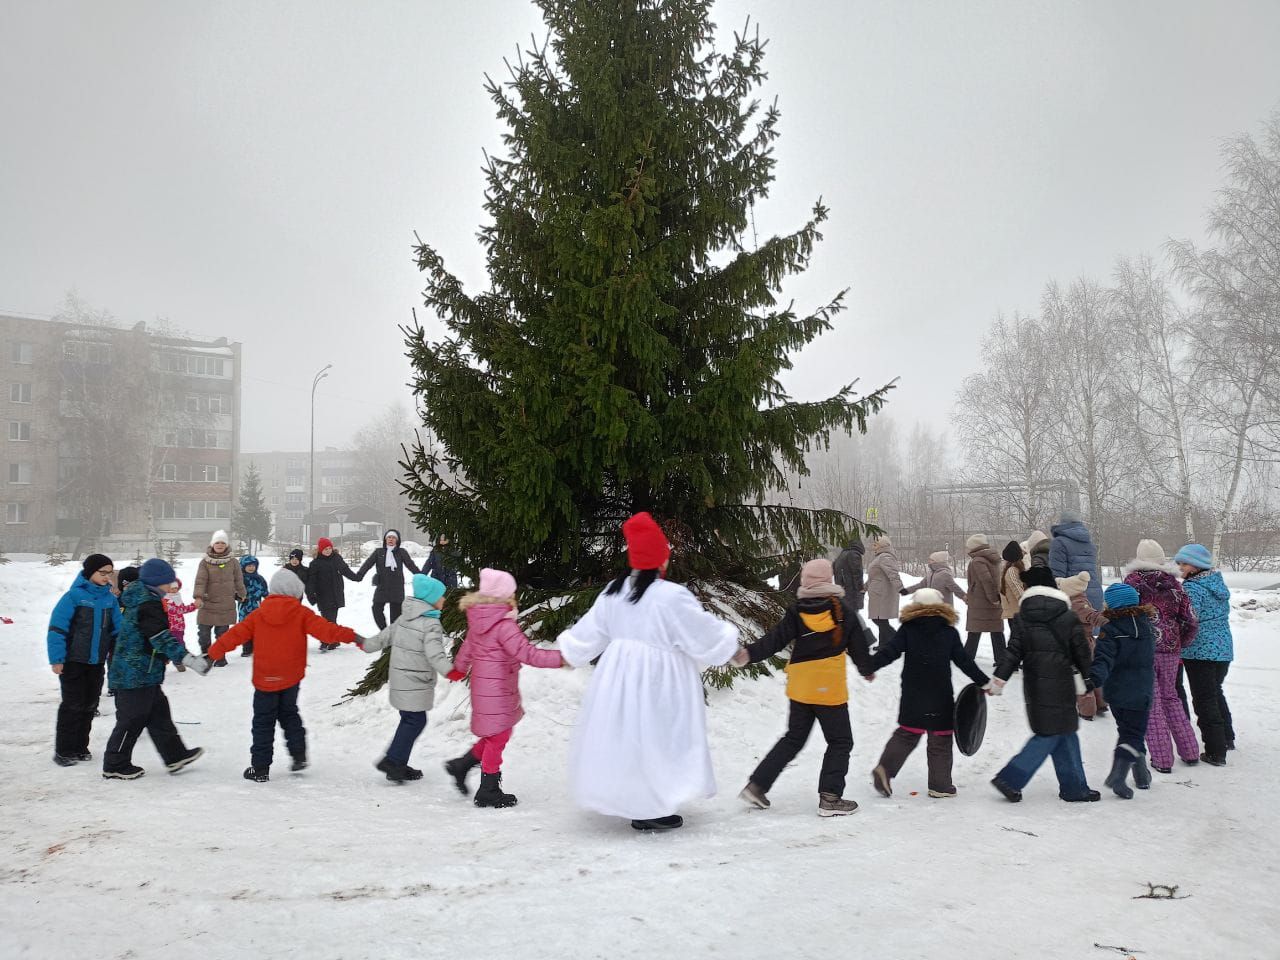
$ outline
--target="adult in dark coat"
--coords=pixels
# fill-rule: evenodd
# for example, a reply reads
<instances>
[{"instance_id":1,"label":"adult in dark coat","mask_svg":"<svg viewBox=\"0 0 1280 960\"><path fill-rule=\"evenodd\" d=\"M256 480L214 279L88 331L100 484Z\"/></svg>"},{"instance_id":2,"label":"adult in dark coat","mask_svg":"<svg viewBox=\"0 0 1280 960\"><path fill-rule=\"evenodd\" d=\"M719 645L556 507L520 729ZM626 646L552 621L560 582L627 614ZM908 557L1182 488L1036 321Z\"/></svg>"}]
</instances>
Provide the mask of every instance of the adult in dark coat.
<instances>
[{"instance_id":1,"label":"adult in dark coat","mask_svg":"<svg viewBox=\"0 0 1280 960\"><path fill-rule=\"evenodd\" d=\"M866 548L860 538L855 537L845 547L833 562L835 582L845 590L845 607L854 612L860 612L863 606L865 594L863 567L863 560Z\"/></svg>"},{"instance_id":2,"label":"adult in dark coat","mask_svg":"<svg viewBox=\"0 0 1280 960\"><path fill-rule=\"evenodd\" d=\"M344 578L354 581L358 578L337 551L329 538L320 538L317 544L317 552L313 558L305 584L305 592L308 600L317 610L324 619L337 624L338 610L345 606L345 591ZM322 653L337 648L338 644L330 644L322 642L320 648Z\"/></svg>"},{"instance_id":3,"label":"adult in dark coat","mask_svg":"<svg viewBox=\"0 0 1280 960\"><path fill-rule=\"evenodd\" d=\"M1058 521L1051 529L1053 536L1049 553L1049 565L1056 579L1064 579L1082 572L1088 572L1091 579L1085 595L1095 610L1102 610L1104 606L1102 580L1099 575L1097 550L1080 514L1070 510L1063 510Z\"/></svg>"},{"instance_id":4,"label":"adult in dark coat","mask_svg":"<svg viewBox=\"0 0 1280 960\"><path fill-rule=\"evenodd\" d=\"M421 572L405 549L400 546L401 538L399 530L389 529L384 535L381 547L373 551L355 575L360 582L372 567L374 572L373 583L375 587L372 603L372 613L379 630L386 629L388 622L384 609L390 605L390 622L394 622L400 618L405 595L404 572L406 568L413 574Z\"/></svg>"},{"instance_id":5,"label":"adult in dark coat","mask_svg":"<svg viewBox=\"0 0 1280 960\"><path fill-rule=\"evenodd\" d=\"M457 589L458 583L456 559L451 548L449 539L447 535L441 534L437 538L423 572L442 583L450 590Z\"/></svg>"},{"instance_id":6,"label":"adult in dark coat","mask_svg":"<svg viewBox=\"0 0 1280 960\"><path fill-rule=\"evenodd\" d=\"M1021 799L1021 791L1046 758L1052 757L1059 784L1059 798L1068 801L1100 800L1100 793L1089 788L1085 777L1077 734L1078 724L1076 674L1085 679L1090 676L1091 658L1089 647L1066 593L1046 586L1031 586L1023 593L1018 614L1011 622L1011 635L1003 662L997 668L993 692L998 693L1018 666L1023 667L1023 688L1027 714L1033 735L1026 745L993 779L993 784L1013 803ZM1092 689L1092 680L1083 680L1085 690Z\"/></svg>"},{"instance_id":7,"label":"adult in dark coat","mask_svg":"<svg viewBox=\"0 0 1280 960\"><path fill-rule=\"evenodd\" d=\"M931 798L955 797L956 791L952 778L955 703L951 668L953 663L975 682L985 686L990 681L965 650L955 626L959 616L938 590L923 588L916 592L915 601L901 609L900 626L894 636L880 646L870 663L875 671L904 656L898 727L886 745L873 774L873 782L882 796L892 796L891 782L923 736L927 735L928 788Z\"/></svg>"}]
</instances>

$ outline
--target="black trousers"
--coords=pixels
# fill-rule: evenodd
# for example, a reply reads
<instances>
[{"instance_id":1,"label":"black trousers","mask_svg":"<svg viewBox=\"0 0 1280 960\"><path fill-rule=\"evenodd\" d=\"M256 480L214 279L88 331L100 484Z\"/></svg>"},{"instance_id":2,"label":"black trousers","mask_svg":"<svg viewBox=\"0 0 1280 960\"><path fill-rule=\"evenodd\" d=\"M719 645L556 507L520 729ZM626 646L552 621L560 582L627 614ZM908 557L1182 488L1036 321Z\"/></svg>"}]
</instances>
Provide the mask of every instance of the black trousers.
<instances>
[{"instance_id":1,"label":"black trousers","mask_svg":"<svg viewBox=\"0 0 1280 960\"><path fill-rule=\"evenodd\" d=\"M879 618L872 621L877 628L879 640L880 643L885 643L892 639L896 636L896 632L892 627L887 618Z\"/></svg>"},{"instance_id":2,"label":"black trousers","mask_svg":"<svg viewBox=\"0 0 1280 960\"><path fill-rule=\"evenodd\" d=\"M229 625L219 625L215 626L206 624L198 624L198 641L202 654L206 654L211 646L215 637L220 638L229 630Z\"/></svg>"},{"instance_id":3,"label":"black trousers","mask_svg":"<svg viewBox=\"0 0 1280 960\"><path fill-rule=\"evenodd\" d=\"M320 616L324 619L332 623L337 623L338 612L341 607L334 605L317 605ZM320 646L321 650L336 648L338 644L328 644L321 641Z\"/></svg>"},{"instance_id":4,"label":"black trousers","mask_svg":"<svg viewBox=\"0 0 1280 960\"><path fill-rule=\"evenodd\" d=\"M57 715L55 739L55 752L62 756L74 756L88 752L92 722L97 708L105 676L105 665L66 662L60 675L61 699Z\"/></svg>"},{"instance_id":5,"label":"black trousers","mask_svg":"<svg viewBox=\"0 0 1280 960\"><path fill-rule=\"evenodd\" d=\"M1110 709L1117 726L1117 751L1126 746L1131 748L1130 753L1135 756L1145 756L1146 752L1145 740L1149 717L1149 710L1140 710L1118 707L1112 704Z\"/></svg>"},{"instance_id":6,"label":"black trousers","mask_svg":"<svg viewBox=\"0 0 1280 960\"><path fill-rule=\"evenodd\" d=\"M816 719L828 744L819 779L819 792L843 795L853 741L847 704L833 705L813 705L790 700L790 711L787 731L751 774L750 780L764 792L768 791L786 766L792 762L804 747Z\"/></svg>"},{"instance_id":7,"label":"black trousers","mask_svg":"<svg viewBox=\"0 0 1280 960\"><path fill-rule=\"evenodd\" d=\"M930 790L949 793L955 790L952 778L954 734L950 733L942 734L930 730L927 734L926 756L928 771L928 786ZM899 726L888 741L881 755L879 762L891 780L896 777L907 759L917 746L922 735Z\"/></svg>"},{"instance_id":8,"label":"black trousers","mask_svg":"<svg viewBox=\"0 0 1280 960\"><path fill-rule=\"evenodd\" d=\"M992 642L992 647L994 663L998 667L1004 659L1006 645L1003 631L991 631L990 635ZM969 632L965 644L965 650L971 659L976 656L982 632Z\"/></svg>"},{"instance_id":9,"label":"black trousers","mask_svg":"<svg viewBox=\"0 0 1280 960\"><path fill-rule=\"evenodd\" d=\"M147 731L166 766L183 758L187 750L172 720L169 703L160 685L135 689L118 689L115 694L116 724L108 741L104 757L104 771L120 771L132 766L132 750L143 730Z\"/></svg>"},{"instance_id":10,"label":"black trousers","mask_svg":"<svg viewBox=\"0 0 1280 960\"><path fill-rule=\"evenodd\" d=\"M381 602L375 601L372 606L373 617L380 630L386 628L388 624L388 620L384 614L384 608L390 606L390 622L395 622L401 616L402 608L402 602L395 601L385 602Z\"/></svg>"},{"instance_id":11,"label":"black trousers","mask_svg":"<svg viewBox=\"0 0 1280 960\"><path fill-rule=\"evenodd\" d=\"M1210 757L1225 758L1228 742L1234 742L1234 732L1230 710L1223 693L1223 684L1230 666L1229 662L1187 659L1182 661L1205 751Z\"/></svg>"},{"instance_id":12,"label":"black trousers","mask_svg":"<svg viewBox=\"0 0 1280 960\"><path fill-rule=\"evenodd\" d=\"M254 711L252 725L251 763L255 769L264 770L269 768L273 760L275 729L278 723L284 734L287 748L291 756L298 760L306 757L306 732L301 719L298 704L300 683L278 691L267 691L255 690L253 702Z\"/></svg>"}]
</instances>

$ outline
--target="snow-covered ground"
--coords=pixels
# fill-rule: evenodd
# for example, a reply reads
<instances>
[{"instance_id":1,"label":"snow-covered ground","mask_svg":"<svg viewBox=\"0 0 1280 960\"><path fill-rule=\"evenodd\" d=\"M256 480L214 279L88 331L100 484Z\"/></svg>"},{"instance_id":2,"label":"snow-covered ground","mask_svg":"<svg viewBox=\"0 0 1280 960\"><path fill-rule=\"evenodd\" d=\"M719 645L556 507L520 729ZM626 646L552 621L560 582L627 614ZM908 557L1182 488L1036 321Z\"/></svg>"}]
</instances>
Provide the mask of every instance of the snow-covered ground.
<instances>
[{"instance_id":1,"label":"snow-covered ground","mask_svg":"<svg viewBox=\"0 0 1280 960\"><path fill-rule=\"evenodd\" d=\"M1237 593L1236 661L1227 684L1240 744L1226 769L1180 766L1133 800L1064 805L1048 765L1032 782L1021 805L1008 805L986 782L1028 736L1018 678L992 706L987 741L977 758L956 758L957 800L927 799L923 749L906 765L890 801L874 795L867 776L895 722L899 673L895 665L869 685L853 679L855 748L847 794L863 805L855 817L823 820L815 815L820 734L777 783L771 811L747 811L735 797L748 773L784 728L786 706L780 677L710 694L710 730L721 796L685 809L686 829L662 836L637 835L627 823L580 813L568 803L564 781L567 741L589 671L523 671L526 716L507 751L504 785L521 798L515 810L478 810L457 794L438 766L469 744L465 690L455 686L434 712L413 760L428 773L418 784L391 785L372 769L396 723L384 696L338 705L369 660L353 647L313 657L301 697L313 765L297 775L278 762L267 785L245 782L251 709L250 660L235 659L206 678L171 672L165 684L184 738L208 755L178 776L167 776L145 736L134 754L149 775L136 782L103 782L97 763L62 770L49 762L58 686L45 661L47 612L78 568L27 561L0 565L0 638L0 958L262 958L657 957L1082 958L1122 956L1094 944L1127 947L1140 960L1280 957L1275 796L1280 785L1280 594ZM1116 731L1106 719L1081 725L1090 784L1101 789ZM369 585L349 586L344 622L370 633ZM1179 886L1176 901L1138 899L1149 882ZM95 723L92 748L98 755L114 721L106 715ZM179 575L193 582L192 560ZM988 640L979 663L989 669Z\"/></svg>"}]
</instances>

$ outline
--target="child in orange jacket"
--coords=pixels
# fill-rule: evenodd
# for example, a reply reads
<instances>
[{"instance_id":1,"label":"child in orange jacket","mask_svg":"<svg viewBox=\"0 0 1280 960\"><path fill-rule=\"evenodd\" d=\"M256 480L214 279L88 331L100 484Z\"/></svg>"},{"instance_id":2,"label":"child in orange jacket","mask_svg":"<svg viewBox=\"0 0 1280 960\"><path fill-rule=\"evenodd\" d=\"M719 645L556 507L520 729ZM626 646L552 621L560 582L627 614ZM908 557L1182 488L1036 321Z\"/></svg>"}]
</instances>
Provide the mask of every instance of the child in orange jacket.
<instances>
[{"instance_id":1,"label":"child in orange jacket","mask_svg":"<svg viewBox=\"0 0 1280 960\"><path fill-rule=\"evenodd\" d=\"M292 761L291 770L300 771L307 767L306 734L298 708L299 689L307 666L307 637L312 636L328 644L359 641L359 637L349 628L332 623L302 605L303 584L294 574L282 569L271 578L268 596L255 611L216 640L206 656L214 662L246 642L255 643L252 681L255 687L252 732L251 765L244 771L243 778L256 782L268 782L276 724L282 728Z\"/></svg>"}]
</instances>

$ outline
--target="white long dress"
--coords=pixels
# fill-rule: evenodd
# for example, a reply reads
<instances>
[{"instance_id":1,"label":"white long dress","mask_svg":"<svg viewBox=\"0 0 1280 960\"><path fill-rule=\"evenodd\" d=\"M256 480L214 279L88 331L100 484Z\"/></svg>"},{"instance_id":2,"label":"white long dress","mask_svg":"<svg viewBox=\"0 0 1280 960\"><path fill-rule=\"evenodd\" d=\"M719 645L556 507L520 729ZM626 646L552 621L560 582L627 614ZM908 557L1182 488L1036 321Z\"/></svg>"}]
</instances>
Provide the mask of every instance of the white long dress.
<instances>
[{"instance_id":1,"label":"white long dress","mask_svg":"<svg viewBox=\"0 0 1280 960\"><path fill-rule=\"evenodd\" d=\"M701 670L727 663L738 647L738 630L707 612L685 587L659 579L650 586L637 604L629 603L630 584L612 596L602 592L586 615L558 638L561 654L571 665L581 668L599 655L600 659L586 692L574 734L570 757L571 788L575 802L584 809L635 820L670 816L686 801L714 796L716 788L708 745Z\"/></svg>"}]
</instances>

